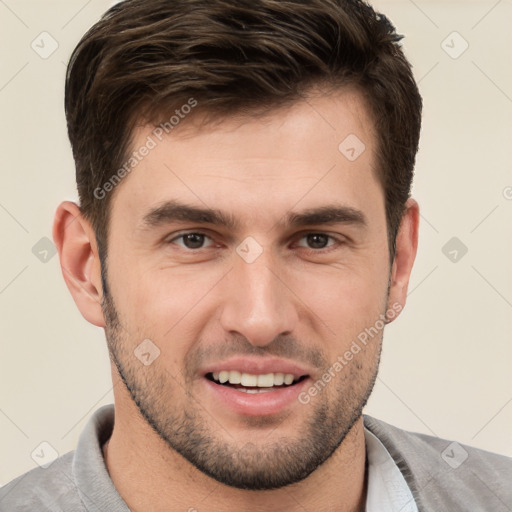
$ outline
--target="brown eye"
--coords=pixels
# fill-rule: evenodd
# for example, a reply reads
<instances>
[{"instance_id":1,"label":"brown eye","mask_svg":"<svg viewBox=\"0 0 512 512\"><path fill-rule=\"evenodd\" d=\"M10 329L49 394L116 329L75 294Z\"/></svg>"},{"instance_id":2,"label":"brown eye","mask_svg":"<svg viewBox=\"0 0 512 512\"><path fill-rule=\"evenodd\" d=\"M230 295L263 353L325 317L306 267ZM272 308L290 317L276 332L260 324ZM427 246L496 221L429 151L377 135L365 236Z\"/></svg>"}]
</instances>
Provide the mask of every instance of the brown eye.
<instances>
[{"instance_id":1,"label":"brown eye","mask_svg":"<svg viewBox=\"0 0 512 512\"><path fill-rule=\"evenodd\" d=\"M301 240L306 240L307 246L298 244L302 247L306 247L315 250L320 250L341 243L333 237L324 233L308 233L301 238ZM333 243L328 244L331 239Z\"/></svg>"},{"instance_id":2,"label":"brown eye","mask_svg":"<svg viewBox=\"0 0 512 512\"><path fill-rule=\"evenodd\" d=\"M324 234L310 234L306 236L307 240L307 241L311 248L320 249L325 248L327 245L330 237Z\"/></svg>"},{"instance_id":3,"label":"brown eye","mask_svg":"<svg viewBox=\"0 0 512 512\"><path fill-rule=\"evenodd\" d=\"M169 243L173 243L178 240L182 240L182 243L177 244L189 250L202 249L206 239L212 240L208 236L202 233L195 232L191 232L182 234L172 239Z\"/></svg>"}]
</instances>

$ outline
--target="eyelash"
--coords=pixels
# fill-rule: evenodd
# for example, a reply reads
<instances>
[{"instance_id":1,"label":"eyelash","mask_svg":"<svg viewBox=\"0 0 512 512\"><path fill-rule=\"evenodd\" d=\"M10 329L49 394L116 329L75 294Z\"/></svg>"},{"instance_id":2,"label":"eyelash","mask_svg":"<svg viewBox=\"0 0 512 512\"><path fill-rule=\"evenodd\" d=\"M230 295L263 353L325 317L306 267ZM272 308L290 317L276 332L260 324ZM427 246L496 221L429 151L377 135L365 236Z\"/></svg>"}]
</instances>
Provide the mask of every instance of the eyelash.
<instances>
[{"instance_id":1,"label":"eyelash","mask_svg":"<svg viewBox=\"0 0 512 512\"><path fill-rule=\"evenodd\" d=\"M335 243L331 245L324 248L318 249L307 248L301 246L302 248L314 253L321 254L325 254L337 248L345 243L345 241L323 232L311 231L312 232L307 232L300 237L299 240L303 239L310 235L323 235L328 237L328 239L333 240ZM170 244L188 235L194 234L203 236L212 240L212 237L200 231L188 231L180 234L169 240L167 243ZM185 251L190 253L199 252L205 249L208 249L208 247L203 247L195 249L190 249L186 247L180 247Z\"/></svg>"}]
</instances>

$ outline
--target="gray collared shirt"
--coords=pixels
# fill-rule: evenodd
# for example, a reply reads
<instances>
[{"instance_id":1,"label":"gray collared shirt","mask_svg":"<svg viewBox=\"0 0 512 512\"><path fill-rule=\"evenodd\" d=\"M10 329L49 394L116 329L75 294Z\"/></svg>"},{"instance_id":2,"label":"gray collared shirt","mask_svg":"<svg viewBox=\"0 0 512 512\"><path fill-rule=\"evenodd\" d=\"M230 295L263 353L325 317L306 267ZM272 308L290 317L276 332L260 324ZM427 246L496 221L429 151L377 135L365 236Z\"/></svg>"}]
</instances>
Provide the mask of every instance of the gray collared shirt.
<instances>
[{"instance_id":1,"label":"gray collared shirt","mask_svg":"<svg viewBox=\"0 0 512 512\"><path fill-rule=\"evenodd\" d=\"M441 452L449 442L441 439L403 431L369 416L364 416L369 473L367 512L405 512L448 511L453 512L512 511L512 498L510 490L512 482L512 464L509 458L460 445L473 463L463 464L455 470L443 461ZM58 458L46 468L38 467L19 477L0 489L0 512L100 512L129 512L128 507L116 490L106 468L101 447L111 434L114 421L114 405L107 405L96 411L87 424L81 434L76 450ZM470 477L477 474L480 485Z\"/></svg>"},{"instance_id":2,"label":"gray collared shirt","mask_svg":"<svg viewBox=\"0 0 512 512\"><path fill-rule=\"evenodd\" d=\"M114 405L107 405L97 410L87 423L80 436L76 450L60 457L46 468L38 467L19 477L0 489L0 512L39 512L43 511L60 512L131 512L116 490L105 465L101 446L110 436L113 428L114 412Z\"/></svg>"}]
</instances>

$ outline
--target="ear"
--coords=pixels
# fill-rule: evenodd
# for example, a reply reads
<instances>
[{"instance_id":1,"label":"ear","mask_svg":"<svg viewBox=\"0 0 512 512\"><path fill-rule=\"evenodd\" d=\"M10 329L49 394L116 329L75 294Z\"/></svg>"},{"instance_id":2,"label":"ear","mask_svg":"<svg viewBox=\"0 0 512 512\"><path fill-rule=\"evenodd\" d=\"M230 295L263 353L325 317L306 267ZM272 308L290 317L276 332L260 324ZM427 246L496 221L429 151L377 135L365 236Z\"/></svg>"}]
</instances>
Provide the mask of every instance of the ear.
<instances>
[{"instance_id":1,"label":"ear","mask_svg":"<svg viewBox=\"0 0 512 512\"><path fill-rule=\"evenodd\" d=\"M66 201L61 203L56 211L53 228L53 238L58 250L62 273L67 286L78 308L85 319L96 326L105 327L105 323L101 305L103 295L101 281L101 268L97 248L96 238L91 225L82 215L78 206L74 202Z\"/></svg>"},{"instance_id":2,"label":"ear","mask_svg":"<svg viewBox=\"0 0 512 512\"><path fill-rule=\"evenodd\" d=\"M418 204L414 199L410 198L406 203L406 208L397 234L396 243L396 250L391 272L389 298L388 299L388 310L400 312L405 306L410 276L417 251L419 223L419 208ZM394 320L399 314L388 320L390 322Z\"/></svg>"}]
</instances>

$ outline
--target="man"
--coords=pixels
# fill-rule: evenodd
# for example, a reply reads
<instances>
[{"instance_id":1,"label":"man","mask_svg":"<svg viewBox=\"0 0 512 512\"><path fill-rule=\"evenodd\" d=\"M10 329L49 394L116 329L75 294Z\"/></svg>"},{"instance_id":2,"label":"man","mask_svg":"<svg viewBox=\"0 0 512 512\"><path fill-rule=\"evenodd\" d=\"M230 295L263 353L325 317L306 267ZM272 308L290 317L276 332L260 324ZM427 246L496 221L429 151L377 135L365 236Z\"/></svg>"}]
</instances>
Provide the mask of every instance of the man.
<instances>
[{"instance_id":1,"label":"man","mask_svg":"<svg viewBox=\"0 0 512 512\"><path fill-rule=\"evenodd\" d=\"M417 245L419 209L410 192L421 119L421 99L392 24L365 3L353 1L128 0L113 7L80 41L70 60L66 82L66 116L75 159L80 205L64 201L56 212L54 231L64 278L85 320L105 329L112 364L115 404L97 411L83 432L76 450L15 480L0 490L0 509L8 511L228 511L295 510L322 511L511 511L511 459L465 446L432 437L405 432L361 413L376 380L384 327L402 312Z\"/></svg>"}]
</instances>

